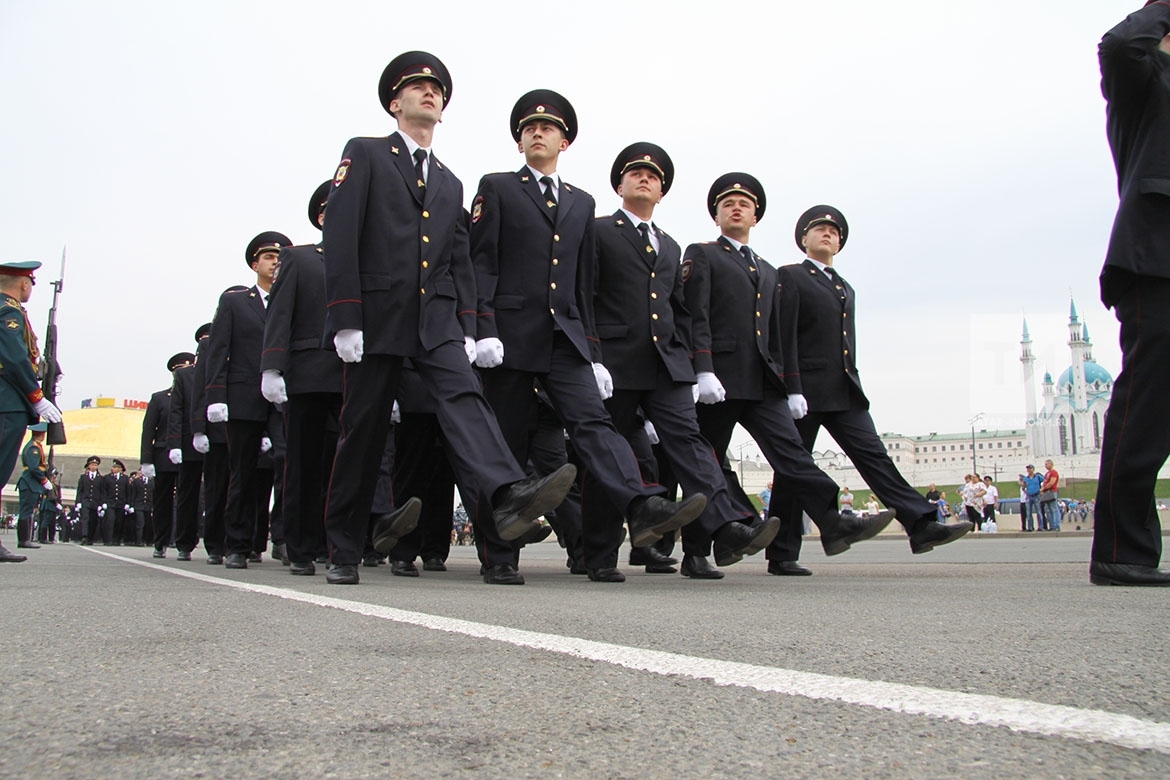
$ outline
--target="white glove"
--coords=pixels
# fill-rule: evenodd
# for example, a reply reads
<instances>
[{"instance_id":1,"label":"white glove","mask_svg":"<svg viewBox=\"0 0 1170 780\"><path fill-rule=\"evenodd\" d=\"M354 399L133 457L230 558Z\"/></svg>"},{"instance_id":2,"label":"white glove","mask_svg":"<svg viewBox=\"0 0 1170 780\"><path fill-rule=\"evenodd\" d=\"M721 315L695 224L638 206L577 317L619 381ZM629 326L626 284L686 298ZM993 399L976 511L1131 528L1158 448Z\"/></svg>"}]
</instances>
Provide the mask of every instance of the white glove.
<instances>
[{"instance_id":1,"label":"white glove","mask_svg":"<svg viewBox=\"0 0 1170 780\"><path fill-rule=\"evenodd\" d=\"M63 507L59 502L56 506L57 511L63 511Z\"/></svg>"},{"instance_id":2,"label":"white glove","mask_svg":"<svg viewBox=\"0 0 1170 780\"><path fill-rule=\"evenodd\" d=\"M364 351L363 332L358 329L342 329L334 336L334 343L337 354L345 363L356 363L361 361Z\"/></svg>"},{"instance_id":3,"label":"white glove","mask_svg":"<svg viewBox=\"0 0 1170 780\"><path fill-rule=\"evenodd\" d=\"M106 505L102 504L97 507L97 513L99 517L104 517L106 510Z\"/></svg>"},{"instance_id":4,"label":"white glove","mask_svg":"<svg viewBox=\"0 0 1170 780\"><path fill-rule=\"evenodd\" d=\"M124 513L129 514L133 512L132 508L129 504L125 504L123 507Z\"/></svg>"},{"instance_id":5,"label":"white glove","mask_svg":"<svg viewBox=\"0 0 1170 780\"><path fill-rule=\"evenodd\" d=\"M207 406L206 420L211 423L220 423L228 421L229 417L228 408L227 404L223 403L214 403Z\"/></svg>"},{"instance_id":6,"label":"white glove","mask_svg":"<svg viewBox=\"0 0 1170 780\"><path fill-rule=\"evenodd\" d=\"M180 448L170 449L168 455L169 459L173 464L178 465L182 463L182 453Z\"/></svg>"},{"instance_id":7,"label":"white glove","mask_svg":"<svg viewBox=\"0 0 1170 780\"><path fill-rule=\"evenodd\" d=\"M141 473L148 478L154 478L156 475L156 467L152 464L141 464Z\"/></svg>"},{"instance_id":8,"label":"white glove","mask_svg":"<svg viewBox=\"0 0 1170 780\"><path fill-rule=\"evenodd\" d=\"M788 405L791 415L794 420L800 419L806 416L808 412L808 406L807 401L802 394L795 394L787 396Z\"/></svg>"},{"instance_id":9,"label":"white glove","mask_svg":"<svg viewBox=\"0 0 1170 780\"><path fill-rule=\"evenodd\" d=\"M61 411L50 401L43 398L34 405L34 409L39 416L52 423L59 423L62 419Z\"/></svg>"},{"instance_id":10,"label":"white glove","mask_svg":"<svg viewBox=\"0 0 1170 780\"><path fill-rule=\"evenodd\" d=\"M475 364L482 368L490 368L502 364L504 353L503 343L497 338L486 338L476 341L476 357Z\"/></svg>"},{"instance_id":11,"label":"white glove","mask_svg":"<svg viewBox=\"0 0 1170 780\"><path fill-rule=\"evenodd\" d=\"M645 420L644 425L644 429L648 439L652 445L656 445L660 443L660 441L653 423L649 420Z\"/></svg>"},{"instance_id":12,"label":"white glove","mask_svg":"<svg viewBox=\"0 0 1170 780\"><path fill-rule=\"evenodd\" d=\"M260 452L265 453L269 451L273 446L272 441L269 437L265 436L260 439Z\"/></svg>"},{"instance_id":13,"label":"white glove","mask_svg":"<svg viewBox=\"0 0 1170 780\"><path fill-rule=\"evenodd\" d=\"M282 404L288 400L286 385L284 378L279 371L271 369L262 372L261 383L261 392L265 399L274 404Z\"/></svg>"},{"instance_id":14,"label":"white glove","mask_svg":"<svg viewBox=\"0 0 1170 780\"><path fill-rule=\"evenodd\" d=\"M198 452L202 454L208 453L210 448L210 443L206 434L200 433L196 433L193 437L192 447Z\"/></svg>"},{"instance_id":15,"label":"white glove","mask_svg":"<svg viewBox=\"0 0 1170 780\"><path fill-rule=\"evenodd\" d=\"M47 479L41 481L41 483L43 488L47 490L51 490L51 482Z\"/></svg>"},{"instance_id":16,"label":"white glove","mask_svg":"<svg viewBox=\"0 0 1170 780\"><path fill-rule=\"evenodd\" d=\"M726 397L726 391L715 374L711 372L699 372L697 375L697 400L699 403L710 404L718 403L724 401Z\"/></svg>"},{"instance_id":17,"label":"white glove","mask_svg":"<svg viewBox=\"0 0 1170 780\"><path fill-rule=\"evenodd\" d=\"M465 351L470 363L474 364L476 360L477 356L476 340L470 336L466 336L464 341Z\"/></svg>"},{"instance_id":18,"label":"white glove","mask_svg":"<svg viewBox=\"0 0 1170 780\"><path fill-rule=\"evenodd\" d=\"M611 398L613 394L613 385L612 376L602 363L593 363L592 368L601 399L603 400Z\"/></svg>"},{"instance_id":19,"label":"white glove","mask_svg":"<svg viewBox=\"0 0 1170 780\"><path fill-rule=\"evenodd\" d=\"M399 404L396 399L393 403L391 417L391 421L394 425L401 422L401 412Z\"/></svg>"}]
</instances>

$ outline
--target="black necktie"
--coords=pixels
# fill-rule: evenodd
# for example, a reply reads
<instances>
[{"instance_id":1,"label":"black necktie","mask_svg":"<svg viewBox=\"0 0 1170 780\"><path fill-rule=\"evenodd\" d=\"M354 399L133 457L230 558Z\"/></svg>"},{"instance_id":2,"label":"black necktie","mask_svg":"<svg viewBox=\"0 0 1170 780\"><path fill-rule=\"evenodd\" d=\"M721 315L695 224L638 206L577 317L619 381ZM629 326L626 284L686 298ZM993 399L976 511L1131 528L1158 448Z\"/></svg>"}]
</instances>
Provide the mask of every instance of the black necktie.
<instances>
[{"instance_id":1,"label":"black necktie","mask_svg":"<svg viewBox=\"0 0 1170 780\"><path fill-rule=\"evenodd\" d=\"M415 160L415 168L417 179L417 187L426 187L425 182L423 165L427 158L427 150L420 148L414 152L413 156Z\"/></svg>"},{"instance_id":2,"label":"black necktie","mask_svg":"<svg viewBox=\"0 0 1170 780\"><path fill-rule=\"evenodd\" d=\"M546 205L550 210L556 208L557 204L553 189L553 182L550 176L544 176L540 179L540 183L544 186L543 193L546 200Z\"/></svg>"},{"instance_id":3,"label":"black necktie","mask_svg":"<svg viewBox=\"0 0 1170 780\"><path fill-rule=\"evenodd\" d=\"M649 255L653 255L655 250L654 250L650 235L650 224L647 222L641 222L637 228L641 234L646 244L646 253Z\"/></svg>"}]
</instances>

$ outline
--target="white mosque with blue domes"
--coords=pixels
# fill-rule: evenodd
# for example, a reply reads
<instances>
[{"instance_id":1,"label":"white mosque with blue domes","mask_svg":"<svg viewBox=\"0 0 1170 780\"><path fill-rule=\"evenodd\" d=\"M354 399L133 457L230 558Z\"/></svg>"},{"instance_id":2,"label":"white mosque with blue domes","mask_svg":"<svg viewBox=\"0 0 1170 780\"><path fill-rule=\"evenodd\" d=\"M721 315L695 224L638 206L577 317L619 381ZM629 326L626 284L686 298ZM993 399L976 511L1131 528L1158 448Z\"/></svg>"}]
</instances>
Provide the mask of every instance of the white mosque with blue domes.
<instances>
[{"instance_id":1,"label":"white mosque with blue domes","mask_svg":"<svg viewBox=\"0 0 1170 780\"><path fill-rule=\"evenodd\" d=\"M1028 445L1033 457L1072 456L1099 452L1105 417L1113 387L1113 379L1108 371L1094 361L1087 324L1081 323L1073 301L1070 308L1068 345L1071 351L1072 363L1054 383L1051 373L1046 368L1042 381L1043 407L1037 410L1035 359L1026 320L1023 325L1020 360L1023 366Z\"/></svg>"}]
</instances>

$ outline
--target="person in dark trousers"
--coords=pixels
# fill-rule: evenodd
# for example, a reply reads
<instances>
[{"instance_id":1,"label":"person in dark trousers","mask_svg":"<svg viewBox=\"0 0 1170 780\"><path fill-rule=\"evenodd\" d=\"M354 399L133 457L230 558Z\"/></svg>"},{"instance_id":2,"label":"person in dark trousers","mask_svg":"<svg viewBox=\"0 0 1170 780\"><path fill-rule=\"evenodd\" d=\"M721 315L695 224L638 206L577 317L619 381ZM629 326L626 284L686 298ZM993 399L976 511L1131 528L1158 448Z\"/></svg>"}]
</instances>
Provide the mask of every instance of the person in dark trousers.
<instances>
[{"instance_id":1,"label":"person in dark trousers","mask_svg":"<svg viewBox=\"0 0 1170 780\"><path fill-rule=\"evenodd\" d=\"M210 333L211 323L205 323L196 330L195 337L197 347L192 365L178 367L174 371L167 426L168 461L178 466L175 513L174 544L178 551L178 561L191 561L191 554L200 539L200 490L205 478L205 455L211 448L200 406L203 370L200 361L203 347ZM208 493L212 493L210 480L217 472L213 471L208 474ZM214 434L221 425L210 427Z\"/></svg>"},{"instance_id":2,"label":"person in dark trousers","mask_svg":"<svg viewBox=\"0 0 1170 780\"><path fill-rule=\"evenodd\" d=\"M174 531L174 508L180 465L172 462L169 456L170 446L168 426L170 422L170 408L175 372L194 363L194 353L180 351L167 360L167 370L172 374L172 386L153 393L143 420L140 454L141 471L143 476L154 483L151 493L151 526L149 530L154 550L153 557L165 559L167 547L171 545Z\"/></svg>"},{"instance_id":3,"label":"person in dark trousers","mask_svg":"<svg viewBox=\"0 0 1170 780\"><path fill-rule=\"evenodd\" d=\"M1170 569L1161 568L1162 537L1153 494L1158 472L1170 454L1170 406L1165 403L1164 389L1170 378L1170 149L1170 1L1148 2L1107 33L1099 45L1102 88L1107 104L1107 133L1117 172L1120 201L1100 279L1102 300L1119 318L1123 367L1113 386L1102 443L1089 581L1099 585L1170 585Z\"/></svg>"}]
</instances>

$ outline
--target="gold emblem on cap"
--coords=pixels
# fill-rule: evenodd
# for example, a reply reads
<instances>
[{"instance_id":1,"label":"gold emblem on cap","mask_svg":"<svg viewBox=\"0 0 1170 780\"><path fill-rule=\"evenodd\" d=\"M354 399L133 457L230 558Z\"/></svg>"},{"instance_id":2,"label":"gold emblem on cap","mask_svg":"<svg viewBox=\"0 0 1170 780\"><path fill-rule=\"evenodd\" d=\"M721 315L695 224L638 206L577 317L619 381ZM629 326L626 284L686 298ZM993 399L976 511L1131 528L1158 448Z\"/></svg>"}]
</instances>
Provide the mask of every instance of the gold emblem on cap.
<instances>
[{"instance_id":1,"label":"gold emblem on cap","mask_svg":"<svg viewBox=\"0 0 1170 780\"><path fill-rule=\"evenodd\" d=\"M430 67L423 67L422 70L423 73L430 75L432 71Z\"/></svg>"},{"instance_id":2,"label":"gold emblem on cap","mask_svg":"<svg viewBox=\"0 0 1170 780\"><path fill-rule=\"evenodd\" d=\"M538 105L535 110L538 113L544 113L546 108L542 105Z\"/></svg>"},{"instance_id":3,"label":"gold emblem on cap","mask_svg":"<svg viewBox=\"0 0 1170 780\"><path fill-rule=\"evenodd\" d=\"M652 160L651 156L649 155L644 155L642 159L648 162Z\"/></svg>"},{"instance_id":4,"label":"gold emblem on cap","mask_svg":"<svg viewBox=\"0 0 1170 780\"><path fill-rule=\"evenodd\" d=\"M733 189L742 189L741 184L737 183L733 184Z\"/></svg>"}]
</instances>

